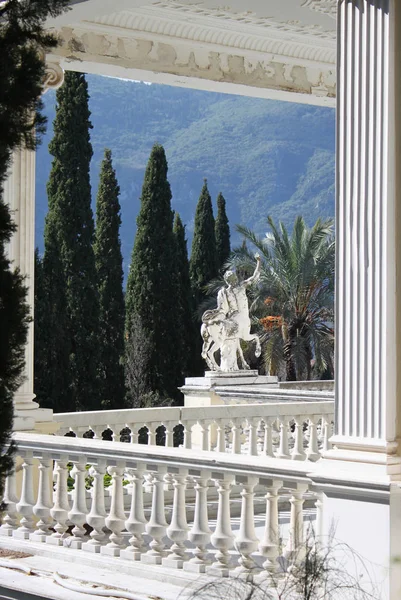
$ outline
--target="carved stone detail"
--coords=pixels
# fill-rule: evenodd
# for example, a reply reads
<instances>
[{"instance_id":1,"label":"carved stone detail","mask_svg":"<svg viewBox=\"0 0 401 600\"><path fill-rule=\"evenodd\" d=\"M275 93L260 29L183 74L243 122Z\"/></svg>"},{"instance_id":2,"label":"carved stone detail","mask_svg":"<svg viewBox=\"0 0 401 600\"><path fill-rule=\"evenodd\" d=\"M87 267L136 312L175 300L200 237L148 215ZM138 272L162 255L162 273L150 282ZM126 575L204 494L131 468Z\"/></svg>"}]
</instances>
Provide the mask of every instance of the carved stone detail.
<instances>
[{"instance_id":1,"label":"carved stone detail","mask_svg":"<svg viewBox=\"0 0 401 600\"><path fill-rule=\"evenodd\" d=\"M322 13L327 15L335 19L337 15L337 0L305 0L303 7L307 7L316 12Z\"/></svg>"},{"instance_id":2,"label":"carved stone detail","mask_svg":"<svg viewBox=\"0 0 401 600\"><path fill-rule=\"evenodd\" d=\"M45 76L43 84L44 89L44 93L49 89L55 89L59 88L62 84L64 80L64 72L61 66L56 62L46 62L45 72Z\"/></svg>"},{"instance_id":3,"label":"carved stone detail","mask_svg":"<svg viewBox=\"0 0 401 600\"><path fill-rule=\"evenodd\" d=\"M244 50L209 47L205 44L177 43L174 38L154 39L150 33L148 38L133 31L124 31L124 35L115 33L111 27L109 33L105 33L105 27L89 23L87 29L63 27L60 33L61 44L57 49L57 55L67 60L81 63L86 60L146 71L194 77L201 79L252 86L258 88L266 88L304 94L312 94L312 88L324 82L327 88L327 98L335 98L335 77L334 58L324 64L308 62L307 66L300 61L297 65L276 54L274 62L270 53L253 53L244 57Z\"/></svg>"},{"instance_id":4,"label":"carved stone detail","mask_svg":"<svg viewBox=\"0 0 401 600\"><path fill-rule=\"evenodd\" d=\"M336 57L335 31L326 31L319 25L303 25L296 21L280 22L270 18L262 18L252 13L234 13L219 9L206 8L198 4L184 5L178 2L161 1L151 6L138 8L133 11L123 11L95 18L90 24L112 27L129 30L135 32L141 31L165 36L235 48L279 55L283 54L283 40L285 40L285 56L334 64Z\"/></svg>"}]
</instances>

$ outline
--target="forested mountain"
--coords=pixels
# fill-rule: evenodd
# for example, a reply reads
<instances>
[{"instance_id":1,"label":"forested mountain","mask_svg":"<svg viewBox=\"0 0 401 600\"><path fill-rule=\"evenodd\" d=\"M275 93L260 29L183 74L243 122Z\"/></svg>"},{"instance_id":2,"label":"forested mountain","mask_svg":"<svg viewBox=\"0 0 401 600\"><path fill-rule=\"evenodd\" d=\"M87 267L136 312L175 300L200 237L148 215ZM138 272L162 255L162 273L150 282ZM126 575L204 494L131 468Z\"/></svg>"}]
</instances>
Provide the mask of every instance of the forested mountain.
<instances>
[{"instance_id":1,"label":"forested mountain","mask_svg":"<svg viewBox=\"0 0 401 600\"><path fill-rule=\"evenodd\" d=\"M310 106L118 80L96 76L88 76L92 125L91 138L94 151L91 168L92 198L96 197L100 166L105 146L111 149L121 191L122 222L121 233L125 272L128 266L135 233L140 194L146 165L153 143L158 142L165 147L169 168L168 174L173 196L172 205L180 214L186 229L190 249L196 202L206 176L216 215L216 196L221 190L227 202L227 212L232 232L232 246L240 240L234 232L234 224L241 223L263 233L266 229L266 218L268 214L291 225L298 214L302 214L309 225L320 217L334 216L334 110ZM49 120L48 132L38 152L37 165L37 211L36 242L42 253L44 220L47 209L46 185L52 160L46 147L52 136L52 124L55 114L55 93L49 92L44 96L45 110Z\"/></svg>"}]
</instances>

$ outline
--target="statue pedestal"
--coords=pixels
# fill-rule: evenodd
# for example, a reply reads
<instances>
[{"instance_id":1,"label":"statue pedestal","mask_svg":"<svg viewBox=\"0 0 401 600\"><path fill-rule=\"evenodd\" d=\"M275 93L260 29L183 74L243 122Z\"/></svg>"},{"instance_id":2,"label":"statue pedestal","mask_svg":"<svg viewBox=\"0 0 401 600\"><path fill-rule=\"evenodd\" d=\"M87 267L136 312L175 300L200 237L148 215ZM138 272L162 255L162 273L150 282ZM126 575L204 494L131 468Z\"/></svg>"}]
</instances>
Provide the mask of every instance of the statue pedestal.
<instances>
[{"instance_id":1,"label":"statue pedestal","mask_svg":"<svg viewBox=\"0 0 401 600\"><path fill-rule=\"evenodd\" d=\"M228 372L206 371L204 377L194 377L186 378L184 386L180 388L184 395L184 407L201 407L226 404L243 404L245 400L227 396L227 389L233 388L233 391L237 386L255 388L261 387L269 389L270 388L278 388L277 377L273 376L259 376L257 370L240 370L232 372ZM199 425L194 425L192 431L192 442L194 447L201 446L201 429ZM216 442L216 428L213 423L210 427L210 444L213 449ZM225 391L224 397L219 395L220 389ZM248 401L253 404L256 399L252 399Z\"/></svg>"},{"instance_id":2,"label":"statue pedestal","mask_svg":"<svg viewBox=\"0 0 401 600\"><path fill-rule=\"evenodd\" d=\"M239 370L232 372L228 372L206 371L204 377L190 377L185 379L185 384L181 389L184 395L184 406L205 406L227 404L227 398L222 399L218 393L218 388L222 387L226 388L230 386L270 386L277 387L277 377L273 376L259 376L257 370ZM240 403L234 400L228 402L235 404Z\"/></svg>"}]
</instances>

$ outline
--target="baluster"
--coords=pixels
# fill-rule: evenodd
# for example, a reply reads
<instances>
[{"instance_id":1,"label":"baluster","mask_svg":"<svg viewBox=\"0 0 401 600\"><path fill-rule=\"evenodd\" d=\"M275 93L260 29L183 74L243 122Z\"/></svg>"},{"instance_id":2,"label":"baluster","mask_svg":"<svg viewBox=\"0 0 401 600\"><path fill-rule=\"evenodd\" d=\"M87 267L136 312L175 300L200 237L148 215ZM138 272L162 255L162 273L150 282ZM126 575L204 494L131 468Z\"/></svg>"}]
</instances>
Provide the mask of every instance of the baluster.
<instances>
[{"instance_id":1,"label":"baluster","mask_svg":"<svg viewBox=\"0 0 401 600\"><path fill-rule=\"evenodd\" d=\"M94 433L94 439L102 440L102 436L104 429L104 427L102 426L90 426L90 428Z\"/></svg>"},{"instance_id":2,"label":"baluster","mask_svg":"<svg viewBox=\"0 0 401 600\"><path fill-rule=\"evenodd\" d=\"M269 572L275 572L277 567L277 560L279 553L279 520L278 503L279 497L278 492L284 482L277 480L272 482L268 482L266 492L266 509L265 526L263 539L259 545L259 551L266 559L262 567ZM262 479L259 483L263 484Z\"/></svg>"},{"instance_id":3,"label":"baluster","mask_svg":"<svg viewBox=\"0 0 401 600\"><path fill-rule=\"evenodd\" d=\"M106 470L106 464L104 460L99 460L97 465L92 465L89 470L89 474L93 479L91 491L91 509L87 517L87 523L94 529L90 534L91 539L82 545L83 550L96 553L100 552L100 548L105 539L105 534L103 530L106 516L104 494L104 477Z\"/></svg>"},{"instance_id":4,"label":"baluster","mask_svg":"<svg viewBox=\"0 0 401 600\"><path fill-rule=\"evenodd\" d=\"M209 437L209 427L210 421L198 421L198 423L201 429L201 450L204 451L208 451L210 446Z\"/></svg>"},{"instance_id":5,"label":"baluster","mask_svg":"<svg viewBox=\"0 0 401 600\"><path fill-rule=\"evenodd\" d=\"M230 510L230 492L234 477L230 474L222 475L215 479L215 483L218 493L218 507L216 527L211 537L211 541L213 545L217 550L215 557L215 561L208 570L213 574L224 577L229 575L229 560L230 562L229 550L233 545L233 541L234 537L231 529Z\"/></svg>"},{"instance_id":6,"label":"baluster","mask_svg":"<svg viewBox=\"0 0 401 600\"><path fill-rule=\"evenodd\" d=\"M152 504L150 520L146 525L146 532L153 538L150 544L150 548L147 553L142 555L141 560L146 563L155 564L161 564L164 553L164 544L162 540L166 533L167 524L165 519L164 498L164 477L166 474L166 467L160 466L157 471L153 475L152 481L153 485Z\"/></svg>"},{"instance_id":7,"label":"baluster","mask_svg":"<svg viewBox=\"0 0 401 600\"><path fill-rule=\"evenodd\" d=\"M251 418L247 419L248 427L248 454L251 456L257 456L258 453L257 448L257 431L259 420Z\"/></svg>"},{"instance_id":8,"label":"baluster","mask_svg":"<svg viewBox=\"0 0 401 600\"><path fill-rule=\"evenodd\" d=\"M194 424L195 426L196 421L186 421L182 423L184 428L184 448L187 449L192 449L192 428Z\"/></svg>"},{"instance_id":9,"label":"baluster","mask_svg":"<svg viewBox=\"0 0 401 600\"><path fill-rule=\"evenodd\" d=\"M68 544L71 548L81 549L83 538L86 533L84 526L86 519L87 511L85 482L86 472L86 457L80 457L79 461L75 462L70 474L74 481L74 488L72 493L73 499L72 507L68 514L69 520L73 523L74 527L72 530L72 538L68 538Z\"/></svg>"},{"instance_id":10,"label":"baluster","mask_svg":"<svg viewBox=\"0 0 401 600\"><path fill-rule=\"evenodd\" d=\"M308 460L313 461L317 461L320 457L320 453L318 448L318 444L316 422L318 417L312 415L309 419L309 442L306 454Z\"/></svg>"},{"instance_id":11,"label":"baluster","mask_svg":"<svg viewBox=\"0 0 401 600\"><path fill-rule=\"evenodd\" d=\"M233 419L232 422L232 453L237 454L241 454L241 443L242 427L242 423L241 419Z\"/></svg>"},{"instance_id":12,"label":"baluster","mask_svg":"<svg viewBox=\"0 0 401 600\"><path fill-rule=\"evenodd\" d=\"M111 502L109 515L105 520L106 527L112 531L109 539L109 543L105 546L101 546L100 553L111 556L120 556L120 551L124 546L124 539L121 532L125 529L125 515L124 510L123 487L122 483L123 479L125 465L119 461L116 466L109 466L106 471L112 476L111 495Z\"/></svg>"},{"instance_id":13,"label":"baluster","mask_svg":"<svg viewBox=\"0 0 401 600\"><path fill-rule=\"evenodd\" d=\"M323 424L323 440L322 451L325 452L331 449L331 444L329 440L331 436L332 430L331 432L332 428L331 422L329 417L324 416L322 420Z\"/></svg>"},{"instance_id":14,"label":"baluster","mask_svg":"<svg viewBox=\"0 0 401 600\"><path fill-rule=\"evenodd\" d=\"M5 505L4 514L0 528L0 535L9 536L13 536L13 531L16 530L17 522L17 510L16 506L18 499L16 492L16 479L15 466L10 474L9 473L5 481L5 485L3 501Z\"/></svg>"},{"instance_id":15,"label":"baluster","mask_svg":"<svg viewBox=\"0 0 401 600\"><path fill-rule=\"evenodd\" d=\"M37 501L33 509L34 515L39 519L36 526L37 528L35 532L30 535L31 540L36 541L45 542L47 537L50 536L49 528L53 521L50 515L50 510L53 505L50 487L52 460L46 455L39 459L39 471L38 492Z\"/></svg>"},{"instance_id":16,"label":"baluster","mask_svg":"<svg viewBox=\"0 0 401 600\"><path fill-rule=\"evenodd\" d=\"M54 526L55 532L46 538L46 543L55 545L62 546L65 538L70 536L66 536L67 527L66 522L68 518L68 512L70 509L68 497L68 472L67 465L68 459L60 459L55 463L54 472L53 472L55 484L54 504L50 511L50 513L55 522L56 522Z\"/></svg>"},{"instance_id":17,"label":"baluster","mask_svg":"<svg viewBox=\"0 0 401 600\"><path fill-rule=\"evenodd\" d=\"M299 415L294 418L295 425L295 429L294 446L291 455L292 460L305 460L306 455L303 446L303 431L304 417Z\"/></svg>"},{"instance_id":18,"label":"baluster","mask_svg":"<svg viewBox=\"0 0 401 600\"><path fill-rule=\"evenodd\" d=\"M266 456L274 457L272 438L272 426L274 419L267 417L264 420L264 433L263 454Z\"/></svg>"},{"instance_id":19,"label":"baluster","mask_svg":"<svg viewBox=\"0 0 401 600\"><path fill-rule=\"evenodd\" d=\"M177 473L172 474L174 490L173 503L173 509L171 522L167 530L167 534L169 538L173 543L171 547L171 552L167 557L162 559L162 564L168 566L173 566L182 569L185 561L188 560L184 543L188 536L188 527L186 515L185 493L186 485L186 480L188 473L187 469L180 468Z\"/></svg>"},{"instance_id":20,"label":"baluster","mask_svg":"<svg viewBox=\"0 0 401 600\"><path fill-rule=\"evenodd\" d=\"M207 495L211 473L210 471L201 471L201 475L195 478L195 511L193 525L188 535L189 541L195 545L194 556L188 562L184 564L184 570L191 571L198 573L205 573L206 567L209 563L206 559L206 545L210 542L211 532L208 520Z\"/></svg>"},{"instance_id":21,"label":"baluster","mask_svg":"<svg viewBox=\"0 0 401 600\"><path fill-rule=\"evenodd\" d=\"M13 532L13 537L21 539L28 539L33 530L34 521L33 518L33 507L35 503L34 497L33 478L33 472L32 472L34 460L31 453L24 458L22 465L22 487L20 500L16 506L18 513L23 516L20 520L20 527Z\"/></svg>"},{"instance_id":22,"label":"baluster","mask_svg":"<svg viewBox=\"0 0 401 600\"><path fill-rule=\"evenodd\" d=\"M139 431L143 426L143 424L130 424L128 426L131 432L130 435L130 443L139 443Z\"/></svg>"},{"instance_id":23,"label":"baluster","mask_svg":"<svg viewBox=\"0 0 401 600\"><path fill-rule=\"evenodd\" d=\"M315 541L319 542L323 534L323 510L324 504L323 497L323 493L319 492L316 495L316 500L315 504L316 510L316 521L314 535Z\"/></svg>"},{"instance_id":24,"label":"baluster","mask_svg":"<svg viewBox=\"0 0 401 600\"><path fill-rule=\"evenodd\" d=\"M146 426L148 430L148 439L147 444L150 445L156 445L156 430L159 425L155 423L152 423L148 424L147 422Z\"/></svg>"},{"instance_id":25,"label":"baluster","mask_svg":"<svg viewBox=\"0 0 401 600\"><path fill-rule=\"evenodd\" d=\"M289 417L281 417L280 420L280 436L279 447L276 454L276 457L286 459L290 457L289 451L288 438L288 433Z\"/></svg>"},{"instance_id":26,"label":"baluster","mask_svg":"<svg viewBox=\"0 0 401 600\"><path fill-rule=\"evenodd\" d=\"M256 565L250 555L257 550L258 544L258 539L256 536L254 524L254 489L258 482L258 477L249 476L247 477L238 477L236 483L242 485L241 497L242 497L241 509L240 526L234 541L234 545L236 549L240 554L238 561L239 566L235 570L236 574L247 581L253 581L253 575L252 570L255 570Z\"/></svg>"},{"instance_id":27,"label":"baluster","mask_svg":"<svg viewBox=\"0 0 401 600\"><path fill-rule=\"evenodd\" d=\"M220 420L218 421L217 422L217 438L216 451L219 452L225 452L226 449L225 436L226 421Z\"/></svg>"},{"instance_id":28,"label":"baluster","mask_svg":"<svg viewBox=\"0 0 401 600\"><path fill-rule=\"evenodd\" d=\"M165 429L165 446L168 447L173 447L174 443L173 437L174 423L172 422L168 422L166 423L161 423L164 425Z\"/></svg>"},{"instance_id":29,"label":"baluster","mask_svg":"<svg viewBox=\"0 0 401 600\"><path fill-rule=\"evenodd\" d=\"M297 484L297 488L292 491L292 495L290 501L291 506L290 517L289 537L284 554L287 559L293 563L300 562L303 558L305 553L304 540L303 507L304 499L304 495L308 488L308 484Z\"/></svg>"},{"instance_id":30,"label":"baluster","mask_svg":"<svg viewBox=\"0 0 401 600\"><path fill-rule=\"evenodd\" d=\"M129 546L120 552L121 557L137 561L141 559L141 555L145 550L145 546L142 534L145 529L146 520L143 507L143 479L145 466L139 462L136 469L128 469L127 474L132 487L132 492L130 513L128 518L125 522L125 528L132 536L129 540Z\"/></svg>"}]
</instances>

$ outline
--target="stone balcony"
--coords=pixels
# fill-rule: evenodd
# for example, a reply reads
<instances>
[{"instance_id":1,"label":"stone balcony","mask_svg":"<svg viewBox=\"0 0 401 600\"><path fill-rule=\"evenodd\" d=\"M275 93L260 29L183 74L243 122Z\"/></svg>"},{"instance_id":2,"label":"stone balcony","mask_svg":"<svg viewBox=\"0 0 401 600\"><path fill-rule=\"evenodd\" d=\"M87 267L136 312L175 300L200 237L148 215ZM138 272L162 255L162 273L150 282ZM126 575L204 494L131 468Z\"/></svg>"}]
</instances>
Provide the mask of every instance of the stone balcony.
<instances>
[{"instance_id":1,"label":"stone balcony","mask_svg":"<svg viewBox=\"0 0 401 600\"><path fill-rule=\"evenodd\" d=\"M149 579L150 591L154 581L163 581L182 588L201 577L238 575L259 580L272 571L285 569L288 559L295 556L304 542L308 527L312 523L317 533L321 527L321 493L314 487L313 476L323 451L329 449L334 402L323 395L321 400L295 400L296 391L282 395L278 390L273 402L201 407L178 407L57 414L61 427L55 436L26 433L13 434L18 446L17 472L8 478L4 497L7 507L0 530L0 547L43 557L43 561L57 560L105 570ZM137 444L139 434L147 443Z\"/></svg>"}]
</instances>

